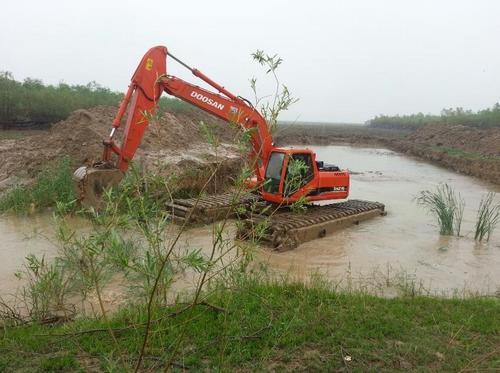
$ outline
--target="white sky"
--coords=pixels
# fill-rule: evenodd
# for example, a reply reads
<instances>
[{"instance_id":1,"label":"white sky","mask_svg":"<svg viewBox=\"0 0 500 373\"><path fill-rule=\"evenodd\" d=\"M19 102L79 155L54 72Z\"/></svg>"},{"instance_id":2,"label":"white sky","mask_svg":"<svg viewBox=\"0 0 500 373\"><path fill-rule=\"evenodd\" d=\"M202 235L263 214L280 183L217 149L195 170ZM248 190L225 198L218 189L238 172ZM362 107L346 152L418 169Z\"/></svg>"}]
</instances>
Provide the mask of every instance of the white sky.
<instances>
[{"instance_id":1,"label":"white sky","mask_svg":"<svg viewBox=\"0 0 500 373\"><path fill-rule=\"evenodd\" d=\"M443 108L460 106L475 110L491 106L500 99L500 0L379 0L239 1L233 0L193 1L159 0L131 1L118 0L56 1L3 1L0 26L0 70L11 71L19 81L27 77L41 78L45 83L66 82L84 84L93 80L114 90L124 91L136 66L146 50L155 45L166 45L172 53L203 72L236 94L252 98L248 80L258 74L259 68L250 58L250 53L258 49L279 54L284 60L280 73L281 79L300 100L282 119L294 120L362 122L378 114L437 113ZM181 73L179 68L171 64L169 72L195 82L195 77ZM264 85L262 94L271 92L269 85Z\"/></svg>"}]
</instances>

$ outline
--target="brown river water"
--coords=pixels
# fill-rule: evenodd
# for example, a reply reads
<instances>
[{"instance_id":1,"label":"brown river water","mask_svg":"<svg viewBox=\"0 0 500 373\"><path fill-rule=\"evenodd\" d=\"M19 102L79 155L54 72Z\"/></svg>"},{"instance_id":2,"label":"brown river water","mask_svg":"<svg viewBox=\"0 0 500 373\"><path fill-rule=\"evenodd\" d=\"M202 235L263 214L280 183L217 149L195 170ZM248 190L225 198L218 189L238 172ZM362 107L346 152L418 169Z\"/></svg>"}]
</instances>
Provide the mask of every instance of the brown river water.
<instances>
[{"instance_id":1,"label":"brown river water","mask_svg":"<svg viewBox=\"0 0 500 373\"><path fill-rule=\"evenodd\" d=\"M489 191L500 192L500 186L491 184L469 177L384 149L344 146L314 146L319 159L351 170L351 198L379 201L386 205L387 216L373 219L323 238L305 243L294 250L282 253L276 253L264 248L258 250L256 260L267 263L270 269L295 279L308 280L312 275L319 274L340 286L351 286L351 282L356 284L373 292L391 296L393 284L403 279L419 286L427 291L439 294L469 294L473 293L492 294L500 290L500 225L487 243L476 243L473 238L474 221L480 200ZM31 253L50 257L56 255L57 245L53 243L52 218L49 213L26 217L0 216L0 295L12 293L19 283L13 274L22 266L25 256ZM461 238L440 236L433 217L415 203L414 198L421 190L432 189L441 182L449 183L466 201ZM208 250L212 241L211 226L189 229L181 241L182 245ZM87 224L83 219L73 219L74 228L84 228ZM383 284L386 289L380 290L375 284ZM228 234L233 234L235 228L231 225ZM187 282L183 287L190 287Z\"/></svg>"}]
</instances>

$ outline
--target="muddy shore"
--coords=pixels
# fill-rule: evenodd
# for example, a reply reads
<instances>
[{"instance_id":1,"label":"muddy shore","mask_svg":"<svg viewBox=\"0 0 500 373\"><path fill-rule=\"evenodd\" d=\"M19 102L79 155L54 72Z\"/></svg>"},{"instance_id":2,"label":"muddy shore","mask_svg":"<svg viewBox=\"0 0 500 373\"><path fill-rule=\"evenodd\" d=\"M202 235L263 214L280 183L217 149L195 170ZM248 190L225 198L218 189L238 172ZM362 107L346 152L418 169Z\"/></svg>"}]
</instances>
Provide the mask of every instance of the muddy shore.
<instances>
[{"instance_id":1,"label":"muddy shore","mask_svg":"<svg viewBox=\"0 0 500 373\"><path fill-rule=\"evenodd\" d=\"M234 176L239 170L241 156L234 144L238 132L228 127L226 123L200 111L194 111L186 113L174 113L162 112L149 126L134 159L136 165L166 177L187 172L191 178L199 172L213 169L217 163L223 162L215 179L228 179L227 175ZM87 110L76 110L66 119L51 126L50 130L28 131L23 130L13 131L0 131L0 193L16 185L31 183L39 172L49 164L63 157L69 157L74 167L91 164L100 159L103 149L102 142L109 134L116 111L115 107L98 106ZM200 122L210 125L210 131L220 140L216 147L208 143L207 134L201 130ZM115 137L118 142L122 139L123 123ZM216 184L221 186L221 180Z\"/></svg>"},{"instance_id":2,"label":"muddy shore","mask_svg":"<svg viewBox=\"0 0 500 373\"><path fill-rule=\"evenodd\" d=\"M500 185L500 128L485 129L448 125L430 125L414 131L373 128L361 125L312 124L280 124L275 137L277 145L329 145L344 144L363 146L369 145L385 148L422 159L466 175L473 176ZM89 163L99 158L102 151L102 141L109 132L117 108L100 106L86 110L76 110L65 120L53 125L50 130L32 131L20 131L14 138L7 136L10 131L0 131L0 192L17 184L29 182L47 163L67 155L78 165ZM241 163L241 157L234 142L238 132L225 123L199 110L187 113L163 113L156 123L151 124L137 153L136 162L160 174L180 171L186 167L202 169L211 168L217 161L224 160L224 178L234 176ZM210 124L216 137L221 141L216 152L208 143L200 128L199 122Z\"/></svg>"},{"instance_id":3,"label":"muddy shore","mask_svg":"<svg viewBox=\"0 0 500 373\"><path fill-rule=\"evenodd\" d=\"M281 146L290 145L332 145L341 144L378 146L419 158L437 165L442 166L465 175L473 176L500 185L500 128L480 129L462 126L444 125L433 125L424 127L415 131L381 129L358 125L310 125L294 124L280 126L277 132L276 139L277 144Z\"/></svg>"}]
</instances>

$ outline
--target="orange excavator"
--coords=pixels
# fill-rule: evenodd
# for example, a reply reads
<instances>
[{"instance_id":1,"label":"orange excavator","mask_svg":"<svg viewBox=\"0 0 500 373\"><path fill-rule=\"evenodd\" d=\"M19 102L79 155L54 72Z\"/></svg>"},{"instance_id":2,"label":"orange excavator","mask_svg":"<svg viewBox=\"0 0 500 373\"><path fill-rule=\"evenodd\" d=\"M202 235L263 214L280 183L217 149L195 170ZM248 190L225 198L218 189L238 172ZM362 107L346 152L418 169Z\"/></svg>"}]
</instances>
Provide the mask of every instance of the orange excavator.
<instances>
[{"instance_id":1,"label":"orange excavator","mask_svg":"<svg viewBox=\"0 0 500 373\"><path fill-rule=\"evenodd\" d=\"M194 199L175 199L166 205L174 221L201 223L211 222L227 215L226 211L239 211L238 206L253 206L256 201L265 205L273 204L283 208L272 209L279 212L268 217L265 208L256 213L251 212L243 218L243 231L238 233L241 238L253 235L254 227L264 219L267 227L261 241L266 245L281 250L295 247L301 242L324 236L340 228L384 213L384 205L376 202L353 200L325 205L309 205L305 213L297 214L285 207L301 199L309 202L344 199L349 195L349 172L317 160L314 152L309 149L275 147L267 122L259 112L248 100L233 94L198 70L191 67L173 55L163 46L155 46L145 54L131 79L131 83L115 117L109 137L105 140L102 159L90 167L81 167L74 172L83 205L100 206L102 191L118 184L122 178L140 145L149 122L157 107L161 94L165 92L191 104L229 123L233 123L249 132L251 141L250 162L255 174L246 184L258 193L247 193L235 202L231 193ZM167 57L188 69L196 76L216 91L204 89L167 73ZM126 120L122 138L119 143L115 141L115 134L126 114ZM287 177L294 173L294 161L300 161L299 183L296 177Z\"/></svg>"},{"instance_id":2,"label":"orange excavator","mask_svg":"<svg viewBox=\"0 0 500 373\"><path fill-rule=\"evenodd\" d=\"M275 147L267 122L248 100L233 94L198 70L191 67L174 56L163 46L157 46L152 48L145 54L131 79L131 83L114 120L112 129L108 139L104 141L104 152L101 160L90 168L82 167L75 172L75 176L78 181L84 181L85 186L81 188L84 202L92 204L98 201L100 191L118 182L128 167L141 143L149 121L157 107L161 94L165 92L189 103L225 121L234 123L250 131L252 148L250 158L255 174L254 180L248 185L255 185L260 195L265 201L278 204L290 204L304 197L309 201L315 201L347 198L349 191L349 172L316 160L316 154L309 149L283 148ZM218 92L213 92L202 88L167 73L167 56L179 63ZM291 191L286 185L288 166L292 159L303 162L302 179ZM125 114L127 115L123 138L120 144L115 141L114 136Z\"/></svg>"}]
</instances>

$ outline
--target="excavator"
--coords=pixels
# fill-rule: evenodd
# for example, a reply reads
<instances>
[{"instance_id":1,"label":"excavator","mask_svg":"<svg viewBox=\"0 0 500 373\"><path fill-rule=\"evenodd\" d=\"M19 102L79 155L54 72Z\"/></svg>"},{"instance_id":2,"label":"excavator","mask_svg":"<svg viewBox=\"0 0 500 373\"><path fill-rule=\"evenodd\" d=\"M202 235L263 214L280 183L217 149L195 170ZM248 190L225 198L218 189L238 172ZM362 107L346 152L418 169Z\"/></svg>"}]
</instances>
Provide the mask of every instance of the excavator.
<instances>
[{"instance_id":1,"label":"excavator","mask_svg":"<svg viewBox=\"0 0 500 373\"><path fill-rule=\"evenodd\" d=\"M103 141L104 149L101 159L90 167L82 166L75 171L74 178L77 183L81 202L86 206L100 206L102 192L108 188L116 185L121 181L141 143L149 122L156 111L160 98L163 92L182 100L222 120L236 125L249 132L251 147L249 158L255 176L246 183L257 193L257 197L265 203L281 206L287 206L302 199L311 202L347 199L349 192L349 172L316 159L316 154L310 149L276 147L267 122L255 107L247 100L230 92L197 69L190 66L175 56L164 46L154 46L144 55L132 77L131 82L117 112L109 137ZM305 225L313 225L323 220L335 221L342 217L355 216L367 211L383 211L383 205L371 202L355 200L323 206L314 206L312 217L304 216L298 218L309 223ZM228 196L213 196L203 201L176 200L170 207L173 213L181 218L193 215L193 210L225 210L230 203ZM214 90L206 89L167 73L167 60L177 62ZM301 162L300 181L291 188L287 184L291 166L294 161ZM121 142L116 142L115 136L125 117L125 125ZM322 236L327 233L325 229L321 229L313 235ZM247 195L244 199L243 203L249 200ZM255 200L255 195L249 199ZM337 214L329 215L332 211Z\"/></svg>"}]
</instances>

